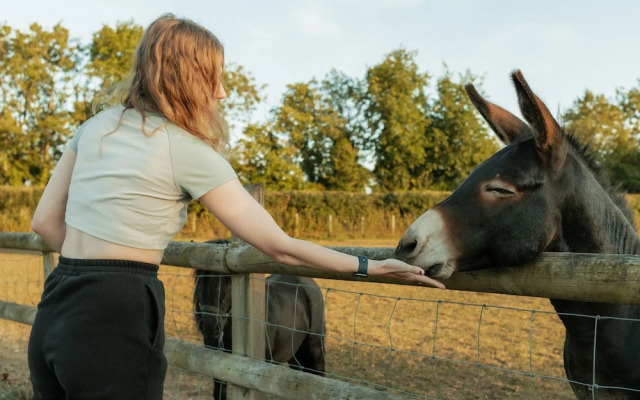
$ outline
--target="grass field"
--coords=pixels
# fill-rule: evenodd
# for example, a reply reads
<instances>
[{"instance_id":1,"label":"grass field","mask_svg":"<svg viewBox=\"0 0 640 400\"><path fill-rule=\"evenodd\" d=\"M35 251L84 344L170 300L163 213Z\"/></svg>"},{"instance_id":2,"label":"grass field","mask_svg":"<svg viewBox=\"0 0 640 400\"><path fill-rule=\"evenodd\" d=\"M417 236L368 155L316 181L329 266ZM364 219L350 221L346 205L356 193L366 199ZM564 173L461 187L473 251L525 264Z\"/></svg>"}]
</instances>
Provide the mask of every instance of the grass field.
<instances>
[{"instance_id":1,"label":"grass field","mask_svg":"<svg viewBox=\"0 0 640 400\"><path fill-rule=\"evenodd\" d=\"M326 341L327 370L331 376L341 379L365 383L377 388L397 392L409 398L458 399L572 399L573 395L565 378L562 363L563 328L547 299L436 290L430 288L327 280L318 280L326 300ZM26 363L26 348L30 327L0 319L0 400L29 398L28 370ZM194 327L191 300L194 283L190 269L162 266L160 277L165 284L167 313L165 327L169 337L199 343L202 339ZM36 306L42 287L42 264L39 256L27 254L0 254L0 300ZM210 379L170 367L166 380L165 399L209 399L212 388ZM384 247L394 247L396 242L389 240L352 242L319 242L324 245Z\"/></svg>"}]
</instances>

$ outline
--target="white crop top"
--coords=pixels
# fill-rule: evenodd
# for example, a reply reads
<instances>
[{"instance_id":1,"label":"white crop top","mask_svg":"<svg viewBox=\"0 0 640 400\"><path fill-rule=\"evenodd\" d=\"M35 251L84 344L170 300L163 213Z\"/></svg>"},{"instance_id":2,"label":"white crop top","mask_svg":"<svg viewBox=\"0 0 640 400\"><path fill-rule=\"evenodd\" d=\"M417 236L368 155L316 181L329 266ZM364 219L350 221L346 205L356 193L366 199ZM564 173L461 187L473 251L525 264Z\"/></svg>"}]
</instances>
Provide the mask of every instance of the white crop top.
<instances>
[{"instance_id":1,"label":"white crop top","mask_svg":"<svg viewBox=\"0 0 640 400\"><path fill-rule=\"evenodd\" d=\"M227 161L208 144L157 115L147 115L145 121L145 132L149 133L160 127L152 136L146 136L142 130L142 116L134 109L125 110L119 127L119 121L124 109L120 106L105 110L84 123L68 144L77 156L71 180L65 218L66 223L79 230L109 242L142 249L163 250L184 225L187 214L187 204L192 199L197 199L212 189L236 177L236 173Z\"/></svg>"}]
</instances>

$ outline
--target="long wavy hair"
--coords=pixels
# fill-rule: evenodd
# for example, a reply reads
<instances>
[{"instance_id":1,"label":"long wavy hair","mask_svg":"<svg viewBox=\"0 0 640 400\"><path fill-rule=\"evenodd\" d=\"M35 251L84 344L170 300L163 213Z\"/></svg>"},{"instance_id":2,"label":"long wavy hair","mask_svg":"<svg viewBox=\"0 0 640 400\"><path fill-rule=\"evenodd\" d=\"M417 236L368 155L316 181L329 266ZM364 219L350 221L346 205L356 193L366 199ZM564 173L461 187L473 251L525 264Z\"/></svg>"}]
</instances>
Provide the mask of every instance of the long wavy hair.
<instances>
[{"instance_id":1,"label":"long wavy hair","mask_svg":"<svg viewBox=\"0 0 640 400\"><path fill-rule=\"evenodd\" d=\"M217 93L221 88L221 79L224 62L224 48L218 39L207 29L188 19L178 18L172 14L164 14L150 24L143 35L135 51L133 67L128 77L110 89L103 103L111 105L120 103L127 109L135 109L143 116L142 131L147 136L153 135L157 129L151 132L145 130L145 113L158 113L171 122L213 146L218 151L226 150L229 143L229 135L227 126L217 106Z\"/></svg>"}]
</instances>

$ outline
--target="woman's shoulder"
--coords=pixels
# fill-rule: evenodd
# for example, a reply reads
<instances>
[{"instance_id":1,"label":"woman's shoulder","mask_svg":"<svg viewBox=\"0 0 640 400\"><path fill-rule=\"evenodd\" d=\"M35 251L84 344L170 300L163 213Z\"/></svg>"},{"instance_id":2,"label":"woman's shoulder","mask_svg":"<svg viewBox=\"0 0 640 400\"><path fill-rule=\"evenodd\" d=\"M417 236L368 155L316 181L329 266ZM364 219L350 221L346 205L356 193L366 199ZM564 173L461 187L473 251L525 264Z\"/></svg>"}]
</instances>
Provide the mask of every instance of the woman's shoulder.
<instances>
[{"instance_id":1,"label":"woman's shoulder","mask_svg":"<svg viewBox=\"0 0 640 400\"><path fill-rule=\"evenodd\" d=\"M214 150L210 145L203 140L177 125L167 120L165 127L168 135L171 142L192 148L197 148Z\"/></svg>"},{"instance_id":2,"label":"woman's shoulder","mask_svg":"<svg viewBox=\"0 0 640 400\"><path fill-rule=\"evenodd\" d=\"M215 149L208 143L175 124L168 122L165 129L167 133L169 143L170 151L176 160L180 160L189 164L194 163L210 162L217 163L228 163L225 156Z\"/></svg>"},{"instance_id":3,"label":"woman's shoulder","mask_svg":"<svg viewBox=\"0 0 640 400\"><path fill-rule=\"evenodd\" d=\"M120 117L125 109L123 105L117 105L101 110L90 119L100 120L108 118L110 119L114 117L120 118Z\"/></svg>"}]
</instances>

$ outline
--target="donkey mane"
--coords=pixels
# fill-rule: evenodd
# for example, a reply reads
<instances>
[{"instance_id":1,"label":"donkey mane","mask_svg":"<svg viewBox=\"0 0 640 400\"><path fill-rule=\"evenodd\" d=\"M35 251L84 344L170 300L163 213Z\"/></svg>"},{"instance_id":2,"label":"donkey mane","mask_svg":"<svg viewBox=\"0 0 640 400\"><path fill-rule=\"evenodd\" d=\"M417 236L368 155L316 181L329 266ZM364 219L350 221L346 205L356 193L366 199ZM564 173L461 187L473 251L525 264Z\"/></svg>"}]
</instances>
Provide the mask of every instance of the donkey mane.
<instances>
[{"instance_id":1,"label":"donkey mane","mask_svg":"<svg viewBox=\"0 0 640 400\"><path fill-rule=\"evenodd\" d=\"M601 165L597 162L595 153L588 144L583 143L579 138L577 132L563 129L571 148L575 150L574 154L580 158L612 201L621 211L634 228L637 229L633 214L629 208L625 197L625 193L620 184L612 185L609 179L605 173Z\"/></svg>"}]
</instances>

